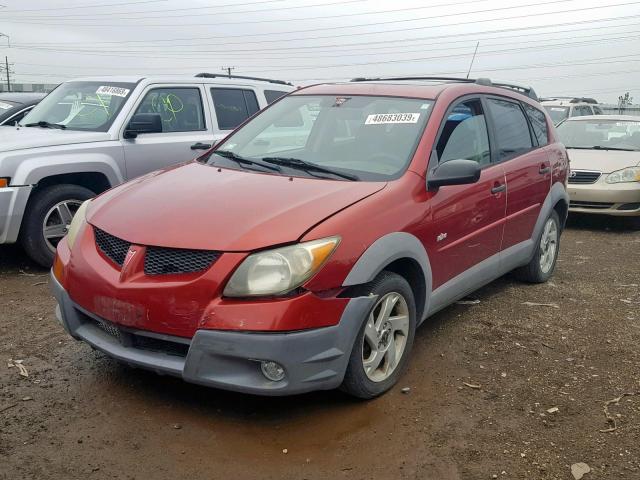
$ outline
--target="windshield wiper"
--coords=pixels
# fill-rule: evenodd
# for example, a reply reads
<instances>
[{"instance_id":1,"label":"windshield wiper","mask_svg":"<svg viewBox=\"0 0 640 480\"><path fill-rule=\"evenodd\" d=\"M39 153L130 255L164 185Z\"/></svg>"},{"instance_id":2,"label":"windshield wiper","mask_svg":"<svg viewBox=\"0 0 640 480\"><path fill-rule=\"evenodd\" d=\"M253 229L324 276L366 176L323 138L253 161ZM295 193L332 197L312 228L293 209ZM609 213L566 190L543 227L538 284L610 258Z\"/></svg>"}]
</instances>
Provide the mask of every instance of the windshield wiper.
<instances>
[{"instance_id":1,"label":"windshield wiper","mask_svg":"<svg viewBox=\"0 0 640 480\"><path fill-rule=\"evenodd\" d=\"M636 151L636 150L628 148L612 147L600 146L596 145L596 146L589 147L567 146L566 147L566 148L571 149L594 150L604 150L625 151Z\"/></svg>"},{"instance_id":2,"label":"windshield wiper","mask_svg":"<svg viewBox=\"0 0 640 480\"><path fill-rule=\"evenodd\" d=\"M314 163L295 158L279 157L264 157L262 160L269 163L299 169L304 171L331 174L348 180L355 181L360 180L357 176L340 172Z\"/></svg>"},{"instance_id":3,"label":"windshield wiper","mask_svg":"<svg viewBox=\"0 0 640 480\"><path fill-rule=\"evenodd\" d=\"M28 127L32 127L37 126L43 128L51 128L64 129L68 128L65 125L61 124L53 123L45 121L38 121L40 122L30 123L23 126Z\"/></svg>"},{"instance_id":4,"label":"windshield wiper","mask_svg":"<svg viewBox=\"0 0 640 480\"><path fill-rule=\"evenodd\" d=\"M269 170L276 171L280 172L281 170L278 166L265 163L259 160L250 159L238 155L233 152L224 150L214 151L213 154L235 161L239 164L244 165L256 165L260 166Z\"/></svg>"}]
</instances>

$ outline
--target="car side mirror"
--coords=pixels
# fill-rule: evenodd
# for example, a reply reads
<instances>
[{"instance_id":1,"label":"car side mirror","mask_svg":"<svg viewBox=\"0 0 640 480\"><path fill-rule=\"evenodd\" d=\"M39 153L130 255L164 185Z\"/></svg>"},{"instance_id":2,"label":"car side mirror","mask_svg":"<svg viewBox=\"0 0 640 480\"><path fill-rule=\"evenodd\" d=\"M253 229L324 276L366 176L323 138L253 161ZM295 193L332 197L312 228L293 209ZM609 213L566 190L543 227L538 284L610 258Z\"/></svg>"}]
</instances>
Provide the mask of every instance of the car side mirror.
<instances>
[{"instance_id":1,"label":"car side mirror","mask_svg":"<svg viewBox=\"0 0 640 480\"><path fill-rule=\"evenodd\" d=\"M446 185L458 185L475 183L479 180L481 172L480 163L470 160L458 159L442 163L428 173L427 187L430 191Z\"/></svg>"},{"instance_id":2,"label":"car side mirror","mask_svg":"<svg viewBox=\"0 0 640 480\"><path fill-rule=\"evenodd\" d=\"M131 139L136 138L139 134L154 133L163 133L162 119L161 115L156 113L138 113L133 116L124 132L124 138Z\"/></svg>"}]
</instances>

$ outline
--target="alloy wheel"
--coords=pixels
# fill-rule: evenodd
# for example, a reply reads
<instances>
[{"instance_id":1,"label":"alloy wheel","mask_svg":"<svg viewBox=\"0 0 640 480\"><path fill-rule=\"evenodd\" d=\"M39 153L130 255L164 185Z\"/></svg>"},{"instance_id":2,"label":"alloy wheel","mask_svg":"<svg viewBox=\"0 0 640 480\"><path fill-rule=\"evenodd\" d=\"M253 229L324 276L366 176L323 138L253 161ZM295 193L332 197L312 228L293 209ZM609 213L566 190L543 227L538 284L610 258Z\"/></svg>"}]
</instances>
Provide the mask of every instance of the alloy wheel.
<instances>
[{"instance_id":1,"label":"alloy wheel","mask_svg":"<svg viewBox=\"0 0 640 480\"><path fill-rule=\"evenodd\" d=\"M44 217L42 231L47 247L54 253L58 243L67 233L73 217L83 202L79 200L72 199L70 200L65 200L54 205L47 213Z\"/></svg>"},{"instance_id":2,"label":"alloy wheel","mask_svg":"<svg viewBox=\"0 0 640 480\"><path fill-rule=\"evenodd\" d=\"M379 299L368 317L364 332L362 350L362 362L365 373L370 380L376 382L381 382L390 377L400 363L406 347L409 330L409 311L406 300L400 293L390 292Z\"/></svg>"},{"instance_id":3,"label":"alloy wheel","mask_svg":"<svg viewBox=\"0 0 640 480\"><path fill-rule=\"evenodd\" d=\"M540 266L542 273L546 274L550 271L554 264L558 246L558 229L556 223L553 218L549 218L545 224L540 242L540 249L541 253L540 258Z\"/></svg>"}]
</instances>

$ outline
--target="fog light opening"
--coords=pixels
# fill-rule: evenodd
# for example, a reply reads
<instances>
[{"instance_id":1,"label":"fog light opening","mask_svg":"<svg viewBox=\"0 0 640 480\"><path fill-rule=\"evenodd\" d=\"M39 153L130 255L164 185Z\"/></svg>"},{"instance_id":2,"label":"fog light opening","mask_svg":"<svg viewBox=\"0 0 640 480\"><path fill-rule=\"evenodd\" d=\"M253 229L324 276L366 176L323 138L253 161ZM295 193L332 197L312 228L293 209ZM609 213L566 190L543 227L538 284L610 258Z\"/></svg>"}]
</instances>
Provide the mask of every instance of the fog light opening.
<instances>
[{"instance_id":1,"label":"fog light opening","mask_svg":"<svg viewBox=\"0 0 640 480\"><path fill-rule=\"evenodd\" d=\"M285 372L283 366L273 361L260 361L262 374L270 381L279 382L285 378Z\"/></svg>"}]
</instances>

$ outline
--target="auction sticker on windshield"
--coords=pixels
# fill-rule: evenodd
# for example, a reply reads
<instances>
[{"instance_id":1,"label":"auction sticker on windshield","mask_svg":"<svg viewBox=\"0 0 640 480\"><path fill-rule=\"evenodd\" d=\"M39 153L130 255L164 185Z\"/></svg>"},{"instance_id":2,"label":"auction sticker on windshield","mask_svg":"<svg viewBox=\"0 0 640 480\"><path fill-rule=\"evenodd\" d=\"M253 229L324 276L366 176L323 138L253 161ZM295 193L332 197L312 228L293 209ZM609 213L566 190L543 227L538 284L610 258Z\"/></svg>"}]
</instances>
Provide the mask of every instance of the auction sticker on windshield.
<instances>
[{"instance_id":1,"label":"auction sticker on windshield","mask_svg":"<svg viewBox=\"0 0 640 480\"><path fill-rule=\"evenodd\" d=\"M13 105L7 103L1 102L0 103L0 109L6 110L9 109L13 107Z\"/></svg>"},{"instance_id":2,"label":"auction sticker on windshield","mask_svg":"<svg viewBox=\"0 0 640 480\"><path fill-rule=\"evenodd\" d=\"M125 88L112 86L101 86L97 89L96 94L99 94L113 96L125 97L129 94L130 90Z\"/></svg>"},{"instance_id":3,"label":"auction sticker on windshield","mask_svg":"<svg viewBox=\"0 0 640 480\"><path fill-rule=\"evenodd\" d=\"M417 123L421 113L394 113L392 114L372 114L368 116L365 122L366 125L389 124L406 124Z\"/></svg>"}]
</instances>

